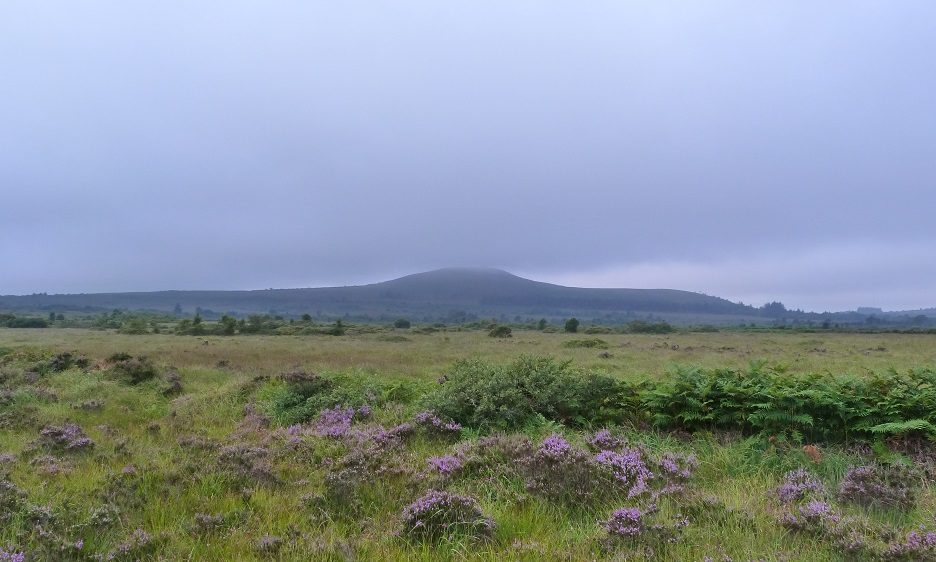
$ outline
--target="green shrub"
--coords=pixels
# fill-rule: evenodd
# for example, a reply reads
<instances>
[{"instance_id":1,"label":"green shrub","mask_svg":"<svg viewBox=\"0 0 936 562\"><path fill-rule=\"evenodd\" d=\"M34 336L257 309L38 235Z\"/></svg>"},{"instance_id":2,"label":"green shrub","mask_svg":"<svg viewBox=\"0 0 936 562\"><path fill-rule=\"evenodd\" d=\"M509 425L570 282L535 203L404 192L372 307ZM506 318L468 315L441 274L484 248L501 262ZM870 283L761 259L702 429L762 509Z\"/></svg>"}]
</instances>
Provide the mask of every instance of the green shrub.
<instances>
[{"instance_id":1,"label":"green shrub","mask_svg":"<svg viewBox=\"0 0 936 562\"><path fill-rule=\"evenodd\" d=\"M260 390L258 396L261 407L278 425L288 425L310 421L324 409L336 407L360 407L366 404L373 407L390 402L408 403L420 394L417 383L410 381L396 381L392 383L372 377L358 374L353 376L344 374L330 375L320 375L298 371L285 374L275 380L267 382Z\"/></svg>"},{"instance_id":2,"label":"green shrub","mask_svg":"<svg viewBox=\"0 0 936 562\"><path fill-rule=\"evenodd\" d=\"M424 398L423 405L427 408L470 427L485 430L519 428L538 415L552 421L572 425L604 424L622 421L634 413L636 391L623 382L606 375L582 373L572 368L568 362L558 362L551 358L523 356L510 365L497 365L476 360L458 362L438 389Z\"/></svg>"},{"instance_id":3,"label":"green shrub","mask_svg":"<svg viewBox=\"0 0 936 562\"><path fill-rule=\"evenodd\" d=\"M671 333L675 331L673 326L666 322L653 323L639 320L635 320L627 324L626 328L629 333L639 333L660 334Z\"/></svg>"},{"instance_id":4,"label":"green shrub","mask_svg":"<svg viewBox=\"0 0 936 562\"><path fill-rule=\"evenodd\" d=\"M591 339L575 339L564 342L563 346L567 348L587 348L608 349L608 343L604 340L596 338Z\"/></svg>"},{"instance_id":5,"label":"green shrub","mask_svg":"<svg viewBox=\"0 0 936 562\"><path fill-rule=\"evenodd\" d=\"M512 337L512 332L511 328L507 326L499 325L491 328L488 334L489 337L498 338L508 338Z\"/></svg>"},{"instance_id":6,"label":"green shrub","mask_svg":"<svg viewBox=\"0 0 936 562\"><path fill-rule=\"evenodd\" d=\"M135 358L123 359L115 362L111 368L111 372L114 377L123 382L134 385L153 379L158 375L157 370L145 356L140 356Z\"/></svg>"}]
</instances>

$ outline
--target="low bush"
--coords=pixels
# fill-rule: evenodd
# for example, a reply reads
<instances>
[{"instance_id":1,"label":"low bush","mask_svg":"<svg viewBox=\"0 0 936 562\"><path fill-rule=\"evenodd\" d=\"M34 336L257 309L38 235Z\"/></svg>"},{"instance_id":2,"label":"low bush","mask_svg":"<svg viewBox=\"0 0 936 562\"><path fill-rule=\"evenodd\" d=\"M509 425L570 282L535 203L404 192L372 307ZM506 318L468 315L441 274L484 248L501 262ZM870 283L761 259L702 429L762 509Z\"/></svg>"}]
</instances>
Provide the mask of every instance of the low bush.
<instances>
[{"instance_id":1,"label":"low bush","mask_svg":"<svg viewBox=\"0 0 936 562\"><path fill-rule=\"evenodd\" d=\"M128 384L135 385L155 378L158 374L156 367L145 356L137 356L139 357L118 360L111 366L111 373L118 379Z\"/></svg>"},{"instance_id":2,"label":"low bush","mask_svg":"<svg viewBox=\"0 0 936 562\"><path fill-rule=\"evenodd\" d=\"M563 343L563 346L567 348L587 348L608 349L608 343L604 340L597 338L593 338L591 339L576 339L567 341Z\"/></svg>"},{"instance_id":3,"label":"low bush","mask_svg":"<svg viewBox=\"0 0 936 562\"><path fill-rule=\"evenodd\" d=\"M426 397L423 403L428 409L469 427L485 430L519 428L539 415L549 420L570 425L605 424L624 421L638 405L635 401L636 391L622 381L606 375L582 373L572 368L568 362L558 362L550 358L525 356L508 365L496 365L475 360L458 362L449 373L444 383Z\"/></svg>"},{"instance_id":4,"label":"low bush","mask_svg":"<svg viewBox=\"0 0 936 562\"><path fill-rule=\"evenodd\" d=\"M426 540L433 541L460 535L475 538L489 538L493 533L496 523L489 517L485 516L473 498L444 491L432 490L427 493L405 508L402 515L403 521L402 533L405 537L416 540Z\"/></svg>"}]
</instances>

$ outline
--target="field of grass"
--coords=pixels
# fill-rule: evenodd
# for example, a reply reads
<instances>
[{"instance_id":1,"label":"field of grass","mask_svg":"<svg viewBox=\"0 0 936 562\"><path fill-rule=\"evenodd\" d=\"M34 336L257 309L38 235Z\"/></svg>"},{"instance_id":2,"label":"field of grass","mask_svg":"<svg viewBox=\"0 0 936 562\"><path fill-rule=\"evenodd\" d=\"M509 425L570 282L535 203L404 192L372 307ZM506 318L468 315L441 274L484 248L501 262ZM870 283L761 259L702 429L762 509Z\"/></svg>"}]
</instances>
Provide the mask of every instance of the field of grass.
<instances>
[{"instance_id":1,"label":"field of grass","mask_svg":"<svg viewBox=\"0 0 936 562\"><path fill-rule=\"evenodd\" d=\"M643 423L611 423L604 445L594 438L604 425L537 415L509 428L457 426L420 414L458 360L476 359L498 366L532 354L570 361L574 368L620 379L665 379L680 365L742 369L761 359L777 374L829 373L862 377L886 372L936 368L936 335L737 332L591 336L515 331L512 339L492 339L482 332L415 334L404 331L343 336L134 336L87 330L0 330L0 554L24 552L27 560L701 560L934 560L936 496L928 485L936 469L929 439L916 432L885 440L848 439L813 444L770 435L727 430L690 432ZM405 509L431 490L444 490L465 498L461 511ZM635 457L653 474L645 491L636 490L635 464L615 472L605 468ZM850 467L868 465L884 475L856 493L846 488L857 477ZM796 498L783 500L777 491L792 470L808 469L808 484L788 483ZM632 508L630 528L607 525L614 511ZM570 339L601 338L601 347L568 346ZM117 352L148 358L145 362L112 357ZM329 394L306 388L328 383ZM308 402L289 402L298 394Z\"/></svg>"}]
</instances>

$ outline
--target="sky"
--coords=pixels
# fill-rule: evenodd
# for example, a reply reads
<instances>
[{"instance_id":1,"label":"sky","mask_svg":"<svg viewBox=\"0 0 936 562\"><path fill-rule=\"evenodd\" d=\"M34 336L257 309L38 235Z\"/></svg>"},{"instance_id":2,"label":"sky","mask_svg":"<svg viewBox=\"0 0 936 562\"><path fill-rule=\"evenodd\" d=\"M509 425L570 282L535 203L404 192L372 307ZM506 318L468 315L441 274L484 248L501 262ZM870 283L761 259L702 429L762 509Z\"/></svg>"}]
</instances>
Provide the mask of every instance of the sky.
<instances>
[{"instance_id":1,"label":"sky","mask_svg":"<svg viewBox=\"0 0 936 562\"><path fill-rule=\"evenodd\" d=\"M804 310L846 310L869 305L891 310L936 307L936 2L925 1L541 1L241 1L5 0L0 9L0 294L290 287L359 284L445 266L492 266L544 281L583 286L688 289L756 305L775 299Z\"/></svg>"}]
</instances>

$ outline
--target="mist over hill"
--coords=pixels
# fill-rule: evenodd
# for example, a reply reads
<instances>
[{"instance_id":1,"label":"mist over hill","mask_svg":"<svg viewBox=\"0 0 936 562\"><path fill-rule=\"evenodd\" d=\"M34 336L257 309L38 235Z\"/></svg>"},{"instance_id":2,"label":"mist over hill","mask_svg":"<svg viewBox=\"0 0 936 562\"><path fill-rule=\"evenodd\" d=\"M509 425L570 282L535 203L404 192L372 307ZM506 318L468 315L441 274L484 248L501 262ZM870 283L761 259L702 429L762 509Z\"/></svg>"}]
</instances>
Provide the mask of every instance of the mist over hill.
<instances>
[{"instance_id":1,"label":"mist over hill","mask_svg":"<svg viewBox=\"0 0 936 562\"><path fill-rule=\"evenodd\" d=\"M601 289L568 287L530 280L497 269L477 268L446 268L412 275L384 282L359 286L239 291L177 291L11 296L0 296L0 309L16 311L95 312L117 309L165 312L181 311L190 314L198 308L209 315L213 313L300 315L306 313L318 316L345 316L378 320L402 316L425 320L459 321L477 317L577 317L619 321L652 316L674 320L732 322L758 317L757 309L712 296L686 291L663 289Z\"/></svg>"}]
</instances>

